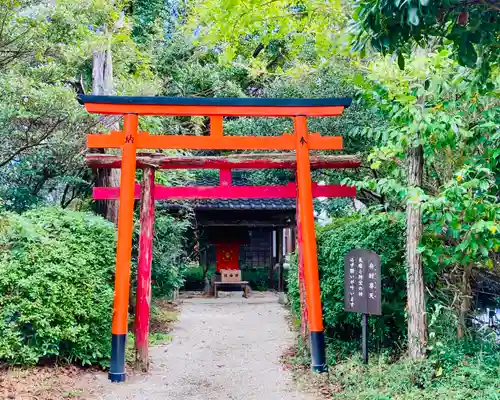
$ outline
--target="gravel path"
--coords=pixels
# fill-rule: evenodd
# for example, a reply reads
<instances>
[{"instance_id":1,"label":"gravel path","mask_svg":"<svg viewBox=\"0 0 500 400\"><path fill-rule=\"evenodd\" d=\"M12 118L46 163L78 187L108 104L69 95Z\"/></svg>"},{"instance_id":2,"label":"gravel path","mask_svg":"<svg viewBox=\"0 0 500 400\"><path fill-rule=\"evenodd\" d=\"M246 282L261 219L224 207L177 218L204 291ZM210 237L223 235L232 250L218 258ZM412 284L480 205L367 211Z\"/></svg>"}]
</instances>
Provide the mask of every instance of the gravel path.
<instances>
[{"instance_id":1,"label":"gravel path","mask_svg":"<svg viewBox=\"0 0 500 400\"><path fill-rule=\"evenodd\" d=\"M314 400L311 396L299 393L296 389L289 372L284 370L280 364L280 357L285 349L293 343L293 336L288 327L285 317L287 312L278 302L277 296L271 293L254 293L247 299L242 298L240 293L232 293L230 297L216 299L196 298L185 300L182 305L180 318L173 332L173 342L167 345L154 347L149 350L152 361L151 374L132 377L124 384L111 384L103 380L100 399L204 400Z\"/></svg>"}]
</instances>

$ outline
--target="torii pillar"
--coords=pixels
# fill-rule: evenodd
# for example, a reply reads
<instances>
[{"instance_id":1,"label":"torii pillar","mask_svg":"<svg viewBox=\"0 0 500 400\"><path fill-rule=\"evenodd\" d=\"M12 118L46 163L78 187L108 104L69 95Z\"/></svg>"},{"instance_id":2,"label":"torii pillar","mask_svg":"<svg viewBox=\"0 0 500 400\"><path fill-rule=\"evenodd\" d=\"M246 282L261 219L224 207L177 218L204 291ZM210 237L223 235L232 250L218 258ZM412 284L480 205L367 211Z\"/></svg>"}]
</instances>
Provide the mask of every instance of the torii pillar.
<instances>
[{"instance_id":1,"label":"torii pillar","mask_svg":"<svg viewBox=\"0 0 500 400\"><path fill-rule=\"evenodd\" d=\"M306 290L306 296L309 315L310 348L312 361L311 367L314 372L327 372L324 332L322 316L322 307L320 295L320 287L317 256L317 250L315 233L312 188L310 167L307 120L304 116L294 117L294 127L296 139L297 177L298 196L300 209L299 218L299 225L302 235L302 252L305 266L304 275Z\"/></svg>"}]
</instances>

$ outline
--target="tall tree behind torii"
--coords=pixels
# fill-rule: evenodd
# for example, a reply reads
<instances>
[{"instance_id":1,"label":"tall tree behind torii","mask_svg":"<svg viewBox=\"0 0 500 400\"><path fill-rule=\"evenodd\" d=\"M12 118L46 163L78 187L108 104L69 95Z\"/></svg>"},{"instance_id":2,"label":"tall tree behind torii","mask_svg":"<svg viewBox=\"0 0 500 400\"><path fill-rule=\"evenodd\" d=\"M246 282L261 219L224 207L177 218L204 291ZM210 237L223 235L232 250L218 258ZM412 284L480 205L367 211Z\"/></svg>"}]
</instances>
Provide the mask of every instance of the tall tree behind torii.
<instances>
[{"instance_id":1,"label":"tall tree behind torii","mask_svg":"<svg viewBox=\"0 0 500 400\"><path fill-rule=\"evenodd\" d=\"M113 32L122 27L124 23L124 13L123 11L110 33L105 27L105 43L100 45L93 53L92 84L92 95L114 95L113 71L111 41L111 36ZM116 187L120 185L120 169L97 169L97 185L107 187ZM118 219L118 202L114 201L100 201L97 205L97 211L107 219L116 224ZM113 130L119 130L119 125L118 121L113 121L114 117L104 117L103 124Z\"/></svg>"}]
</instances>

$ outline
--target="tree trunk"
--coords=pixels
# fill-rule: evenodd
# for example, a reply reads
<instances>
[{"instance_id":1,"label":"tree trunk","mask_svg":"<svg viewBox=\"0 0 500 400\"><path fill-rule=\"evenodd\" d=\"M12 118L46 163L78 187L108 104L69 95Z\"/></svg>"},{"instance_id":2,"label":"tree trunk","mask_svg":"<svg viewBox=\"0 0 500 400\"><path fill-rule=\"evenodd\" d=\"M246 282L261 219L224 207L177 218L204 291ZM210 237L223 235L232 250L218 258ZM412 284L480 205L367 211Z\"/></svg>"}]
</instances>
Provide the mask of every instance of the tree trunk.
<instances>
[{"instance_id":1,"label":"tree trunk","mask_svg":"<svg viewBox=\"0 0 500 400\"><path fill-rule=\"evenodd\" d=\"M112 58L111 48L109 47L103 50L96 50L93 54L93 63L92 76L93 84L92 95L113 95L113 81ZM97 177L96 181L98 186L107 187L120 187L120 169L114 168L110 169L98 169L96 173ZM118 218L118 200L108 200L106 201L99 201L97 207L97 212L110 221L117 224ZM120 129L118 123L110 124L112 129L116 130ZM106 120L106 116L104 123L107 127Z\"/></svg>"},{"instance_id":2,"label":"tree trunk","mask_svg":"<svg viewBox=\"0 0 500 400\"><path fill-rule=\"evenodd\" d=\"M420 242L422 234L422 224L421 207L419 203L415 204L408 201L407 206L407 214L406 218L407 226L407 241L406 245L407 261L407 290L408 322L408 344L409 356L412 358L419 358L424 356L427 343L427 320L423 268L421 254L417 252L417 247ZM409 187L420 188L422 184L423 168L424 159L422 146L410 147L407 154L408 170L408 174L407 178Z\"/></svg>"},{"instance_id":3,"label":"tree trunk","mask_svg":"<svg viewBox=\"0 0 500 400\"><path fill-rule=\"evenodd\" d=\"M466 265L463 272L462 276L461 299L459 315L459 319L457 329L457 334L458 338L463 338L465 334L467 327L467 315L470 310L471 306L471 289L470 280L472 269L471 265Z\"/></svg>"}]
</instances>

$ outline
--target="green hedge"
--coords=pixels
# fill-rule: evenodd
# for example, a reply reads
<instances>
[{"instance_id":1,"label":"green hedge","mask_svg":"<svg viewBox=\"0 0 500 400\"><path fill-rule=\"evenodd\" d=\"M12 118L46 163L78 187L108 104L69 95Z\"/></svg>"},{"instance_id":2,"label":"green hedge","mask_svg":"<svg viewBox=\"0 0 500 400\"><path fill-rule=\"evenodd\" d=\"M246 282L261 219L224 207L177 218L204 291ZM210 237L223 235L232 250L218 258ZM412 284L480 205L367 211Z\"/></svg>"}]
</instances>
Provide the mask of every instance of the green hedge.
<instances>
[{"instance_id":1,"label":"green hedge","mask_svg":"<svg viewBox=\"0 0 500 400\"><path fill-rule=\"evenodd\" d=\"M97 363L106 363L110 353L110 340L113 294L113 276L115 257L115 229L113 225L101 218L91 214L51 208L40 208L21 215L5 214L0 235L0 346L0 361L17 364L32 364L49 359L57 359L84 364Z\"/></svg>"},{"instance_id":2,"label":"green hedge","mask_svg":"<svg viewBox=\"0 0 500 400\"><path fill-rule=\"evenodd\" d=\"M405 247L405 220L399 216L382 213L337 219L331 224L318 230L317 236L318 248L318 259L321 283L322 299L326 334L329 339L335 339L335 345L330 347L330 357L334 359L339 355L335 353L339 347L345 350L352 350L358 346L361 330L361 314L344 312L344 275L343 258L350 250L356 248L364 248L372 250L381 256L382 268L382 303L383 315L379 317L370 317L370 344L373 349L400 345L405 342L406 328L405 308L406 300ZM293 309L298 314L300 304L297 277L297 265L295 260L290 271L288 283L290 297ZM427 281L432 280L435 275L432 271L427 271Z\"/></svg>"},{"instance_id":3,"label":"green hedge","mask_svg":"<svg viewBox=\"0 0 500 400\"><path fill-rule=\"evenodd\" d=\"M184 290L193 291L203 291L205 284L203 280L203 268L200 266L188 266L183 272L183 279L184 277L183 288ZM211 275L215 272L215 267L213 271L209 269L208 276L209 280Z\"/></svg>"}]
</instances>

